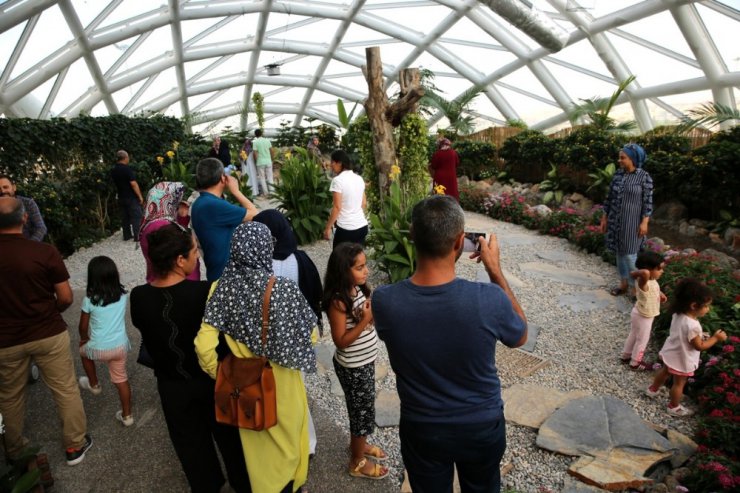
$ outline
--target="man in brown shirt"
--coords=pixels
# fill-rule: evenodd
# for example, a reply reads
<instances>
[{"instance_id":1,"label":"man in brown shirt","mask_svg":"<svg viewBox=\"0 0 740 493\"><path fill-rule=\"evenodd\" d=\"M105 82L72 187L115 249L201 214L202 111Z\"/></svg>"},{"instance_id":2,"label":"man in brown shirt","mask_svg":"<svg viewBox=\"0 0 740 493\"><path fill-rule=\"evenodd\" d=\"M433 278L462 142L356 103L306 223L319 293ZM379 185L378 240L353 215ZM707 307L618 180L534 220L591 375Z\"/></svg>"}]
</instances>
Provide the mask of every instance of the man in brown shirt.
<instances>
[{"instance_id":1,"label":"man in brown shirt","mask_svg":"<svg viewBox=\"0 0 740 493\"><path fill-rule=\"evenodd\" d=\"M0 310L0 409L5 427L5 454L12 459L18 456L29 443L23 435L23 424L25 412L25 391L31 359L35 361L55 401L62 423L67 462L71 466L80 463L93 442L86 432L86 418L76 378L70 347L70 337L61 313L72 304L73 295L69 282L69 275L60 255L54 246L24 238L22 232L27 216L22 203L14 197L0 197Z\"/></svg>"}]
</instances>

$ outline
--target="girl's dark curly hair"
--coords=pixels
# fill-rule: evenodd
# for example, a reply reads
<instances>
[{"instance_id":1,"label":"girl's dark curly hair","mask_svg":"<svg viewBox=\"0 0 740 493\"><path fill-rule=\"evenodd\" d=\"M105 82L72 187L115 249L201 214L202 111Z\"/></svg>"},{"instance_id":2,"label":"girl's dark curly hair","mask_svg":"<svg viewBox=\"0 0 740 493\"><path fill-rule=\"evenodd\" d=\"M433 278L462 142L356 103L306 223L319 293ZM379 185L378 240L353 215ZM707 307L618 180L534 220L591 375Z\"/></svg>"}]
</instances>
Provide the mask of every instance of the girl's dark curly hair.
<instances>
[{"instance_id":1,"label":"girl's dark curly hair","mask_svg":"<svg viewBox=\"0 0 740 493\"><path fill-rule=\"evenodd\" d=\"M106 256L97 256L90 260L88 266L88 270L86 294L94 306L105 306L117 302L126 291L120 281L119 273L115 262L110 258Z\"/></svg>"},{"instance_id":2,"label":"girl's dark curly hair","mask_svg":"<svg viewBox=\"0 0 740 493\"><path fill-rule=\"evenodd\" d=\"M713 295L711 290L704 283L692 278L684 278L679 281L676 286L673 293L673 300L670 309L671 314L679 313L684 314L692 310L692 304L702 306L712 301Z\"/></svg>"},{"instance_id":3,"label":"girl's dark curly hair","mask_svg":"<svg viewBox=\"0 0 740 493\"><path fill-rule=\"evenodd\" d=\"M339 307L340 303L344 305L346 316L353 317L351 295L355 286L351 270L359 254L364 252L361 244L346 242L338 245L332 252L329 258L324 280L324 287L322 299L322 310L328 314L330 306ZM365 296L369 297L371 291L367 283L359 286Z\"/></svg>"}]
</instances>

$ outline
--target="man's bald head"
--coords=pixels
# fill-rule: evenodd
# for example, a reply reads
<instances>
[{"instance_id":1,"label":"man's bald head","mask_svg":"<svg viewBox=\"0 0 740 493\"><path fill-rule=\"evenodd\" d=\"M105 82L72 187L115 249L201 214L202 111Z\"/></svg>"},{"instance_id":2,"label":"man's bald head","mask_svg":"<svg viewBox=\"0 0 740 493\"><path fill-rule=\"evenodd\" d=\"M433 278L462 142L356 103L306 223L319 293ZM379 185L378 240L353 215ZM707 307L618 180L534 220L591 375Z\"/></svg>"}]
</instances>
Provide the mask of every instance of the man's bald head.
<instances>
[{"instance_id":1,"label":"man's bald head","mask_svg":"<svg viewBox=\"0 0 740 493\"><path fill-rule=\"evenodd\" d=\"M9 233L22 232L22 228L25 221L26 213L25 209L21 201L13 197L0 197L0 230Z\"/></svg>"},{"instance_id":2,"label":"man's bald head","mask_svg":"<svg viewBox=\"0 0 740 493\"><path fill-rule=\"evenodd\" d=\"M127 164L129 160L129 154L124 150L120 150L116 152L116 153L117 162L124 163L122 164Z\"/></svg>"}]
</instances>

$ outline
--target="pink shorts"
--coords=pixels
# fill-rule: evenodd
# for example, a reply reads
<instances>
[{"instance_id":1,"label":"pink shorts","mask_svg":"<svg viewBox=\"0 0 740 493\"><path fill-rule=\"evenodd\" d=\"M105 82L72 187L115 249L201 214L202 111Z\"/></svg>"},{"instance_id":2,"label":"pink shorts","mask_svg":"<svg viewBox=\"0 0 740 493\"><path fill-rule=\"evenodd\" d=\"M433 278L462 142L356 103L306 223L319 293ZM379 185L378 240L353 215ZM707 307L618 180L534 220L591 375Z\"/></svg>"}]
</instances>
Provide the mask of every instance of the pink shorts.
<instances>
[{"instance_id":1,"label":"pink shorts","mask_svg":"<svg viewBox=\"0 0 740 493\"><path fill-rule=\"evenodd\" d=\"M80 353L82 357L92 359L95 361L105 362L108 368L111 382L115 384L122 383L127 381L126 362L127 351L123 348L119 348L109 351L95 351L94 358L90 358L87 349L87 344L80 347Z\"/></svg>"},{"instance_id":2,"label":"pink shorts","mask_svg":"<svg viewBox=\"0 0 740 493\"><path fill-rule=\"evenodd\" d=\"M680 376L690 377L694 376L694 371L690 372L686 373L687 372L681 372L670 367L670 366L666 365L666 366L668 373L673 375Z\"/></svg>"}]
</instances>

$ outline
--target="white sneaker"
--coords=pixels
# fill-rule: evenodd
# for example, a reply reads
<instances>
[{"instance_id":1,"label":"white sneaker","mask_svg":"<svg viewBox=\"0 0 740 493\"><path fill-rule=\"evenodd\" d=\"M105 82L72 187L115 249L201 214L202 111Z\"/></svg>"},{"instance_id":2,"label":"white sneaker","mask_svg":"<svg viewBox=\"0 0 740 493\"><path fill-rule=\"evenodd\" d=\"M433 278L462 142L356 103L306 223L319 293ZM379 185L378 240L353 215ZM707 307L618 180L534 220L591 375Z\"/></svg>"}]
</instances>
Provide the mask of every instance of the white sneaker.
<instances>
[{"instance_id":1,"label":"white sneaker","mask_svg":"<svg viewBox=\"0 0 740 493\"><path fill-rule=\"evenodd\" d=\"M89 379L86 375L78 379L79 386L83 389L90 391L94 395L98 395L102 392L102 388L99 384L94 387L90 385Z\"/></svg>"},{"instance_id":2,"label":"white sneaker","mask_svg":"<svg viewBox=\"0 0 740 493\"><path fill-rule=\"evenodd\" d=\"M651 390L651 386L648 386L645 390L645 394L649 397L654 398L660 395L660 387L659 389L655 391Z\"/></svg>"},{"instance_id":3,"label":"white sneaker","mask_svg":"<svg viewBox=\"0 0 740 493\"><path fill-rule=\"evenodd\" d=\"M692 416L695 412L679 404L676 408L672 408L669 406L667 407L667 411L669 415L680 417Z\"/></svg>"},{"instance_id":4,"label":"white sneaker","mask_svg":"<svg viewBox=\"0 0 740 493\"><path fill-rule=\"evenodd\" d=\"M133 425L134 423L134 419L133 415L131 415L124 417L122 414L122 410L120 410L116 412L115 416L117 420L121 422L124 426L128 427Z\"/></svg>"}]
</instances>

